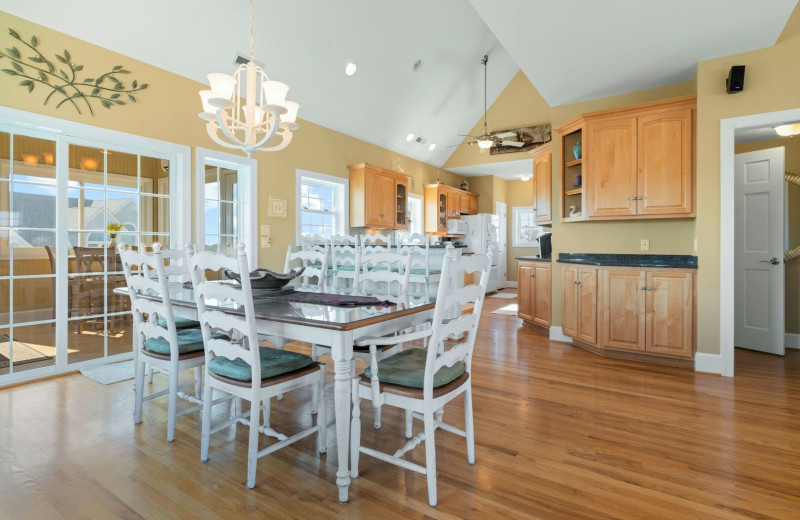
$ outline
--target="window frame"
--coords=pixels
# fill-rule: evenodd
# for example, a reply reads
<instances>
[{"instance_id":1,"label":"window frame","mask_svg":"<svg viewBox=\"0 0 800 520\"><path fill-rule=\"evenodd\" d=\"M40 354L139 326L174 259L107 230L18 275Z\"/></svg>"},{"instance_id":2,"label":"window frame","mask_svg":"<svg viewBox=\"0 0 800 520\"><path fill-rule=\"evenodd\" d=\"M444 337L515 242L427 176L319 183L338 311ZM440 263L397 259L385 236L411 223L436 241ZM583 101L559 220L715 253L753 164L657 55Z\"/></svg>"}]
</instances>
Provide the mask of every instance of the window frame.
<instances>
[{"instance_id":1,"label":"window frame","mask_svg":"<svg viewBox=\"0 0 800 520\"><path fill-rule=\"evenodd\" d=\"M522 215L529 212L534 223L534 228L539 228L540 233L543 231L541 226L535 226L535 212L533 206L519 206L512 208L512 247L539 247L538 241L525 241L520 239L520 222Z\"/></svg>"},{"instance_id":2,"label":"window frame","mask_svg":"<svg viewBox=\"0 0 800 520\"><path fill-rule=\"evenodd\" d=\"M349 178L339 177L304 170L296 169L295 222L295 238L298 245L302 240L302 218L304 211L317 214L334 214L334 234L349 234ZM302 184L313 184L334 190L334 210L330 212L322 210L304 210L302 203Z\"/></svg>"}]
</instances>

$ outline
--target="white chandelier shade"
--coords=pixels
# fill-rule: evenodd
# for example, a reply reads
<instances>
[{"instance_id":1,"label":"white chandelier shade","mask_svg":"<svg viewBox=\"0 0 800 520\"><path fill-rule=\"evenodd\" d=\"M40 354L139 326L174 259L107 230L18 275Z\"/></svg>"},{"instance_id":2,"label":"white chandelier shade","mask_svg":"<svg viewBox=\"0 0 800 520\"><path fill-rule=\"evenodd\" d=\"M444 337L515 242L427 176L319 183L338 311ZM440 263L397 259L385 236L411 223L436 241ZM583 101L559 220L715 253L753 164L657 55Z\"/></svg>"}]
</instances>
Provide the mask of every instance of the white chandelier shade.
<instances>
[{"instance_id":1,"label":"white chandelier shade","mask_svg":"<svg viewBox=\"0 0 800 520\"><path fill-rule=\"evenodd\" d=\"M293 131L299 128L296 122L299 104L285 99L290 86L280 82L270 80L261 67L255 64L253 56L253 4L251 0L250 5L250 59L248 63L240 65L231 76L220 72L208 74L210 90L199 91L203 109L199 116L206 121L206 129L210 138L222 147L242 150L250 158L255 151L278 151L284 149L291 143ZM272 144L279 136L280 142Z\"/></svg>"}]
</instances>

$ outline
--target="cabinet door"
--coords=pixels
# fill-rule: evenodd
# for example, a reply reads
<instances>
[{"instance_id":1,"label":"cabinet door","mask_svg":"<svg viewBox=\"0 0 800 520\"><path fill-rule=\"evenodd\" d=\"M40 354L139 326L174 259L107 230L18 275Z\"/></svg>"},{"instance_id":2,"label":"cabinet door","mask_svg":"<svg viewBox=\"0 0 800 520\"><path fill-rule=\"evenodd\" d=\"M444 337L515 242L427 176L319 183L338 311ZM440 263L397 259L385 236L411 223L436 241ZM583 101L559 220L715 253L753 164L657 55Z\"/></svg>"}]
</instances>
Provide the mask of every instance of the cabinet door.
<instances>
[{"instance_id":1,"label":"cabinet door","mask_svg":"<svg viewBox=\"0 0 800 520\"><path fill-rule=\"evenodd\" d=\"M552 210L551 206L552 194L551 184L552 170L552 152L545 152L534 157L534 174L533 183L535 187L534 192L535 224L548 223L552 221Z\"/></svg>"},{"instance_id":2,"label":"cabinet door","mask_svg":"<svg viewBox=\"0 0 800 520\"><path fill-rule=\"evenodd\" d=\"M460 194L452 192L447 192L447 208L448 218L458 217L460 214Z\"/></svg>"},{"instance_id":3,"label":"cabinet door","mask_svg":"<svg viewBox=\"0 0 800 520\"><path fill-rule=\"evenodd\" d=\"M578 268L577 281L577 339L578 339L594 346L597 342L597 268Z\"/></svg>"},{"instance_id":4,"label":"cabinet door","mask_svg":"<svg viewBox=\"0 0 800 520\"><path fill-rule=\"evenodd\" d=\"M442 192L438 192L438 232L442 233L446 232L447 224L447 195Z\"/></svg>"},{"instance_id":5,"label":"cabinet door","mask_svg":"<svg viewBox=\"0 0 800 520\"><path fill-rule=\"evenodd\" d=\"M645 349L645 287L646 277L644 271L607 269L603 272L603 347L641 351Z\"/></svg>"},{"instance_id":6,"label":"cabinet door","mask_svg":"<svg viewBox=\"0 0 800 520\"><path fill-rule=\"evenodd\" d=\"M470 214L474 214L472 215L478 214L478 199L477 195L469 195L469 200Z\"/></svg>"},{"instance_id":7,"label":"cabinet door","mask_svg":"<svg viewBox=\"0 0 800 520\"><path fill-rule=\"evenodd\" d=\"M367 172L365 176L365 224L369 227L383 227L385 221L384 200L385 197L384 192L387 178L383 175Z\"/></svg>"},{"instance_id":8,"label":"cabinet door","mask_svg":"<svg viewBox=\"0 0 800 520\"><path fill-rule=\"evenodd\" d=\"M578 334L578 269L574 266L565 264L562 268L563 297L562 298L562 330L564 335L575 338Z\"/></svg>"},{"instance_id":9,"label":"cabinet door","mask_svg":"<svg viewBox=\"0 0 800 520\"><path fill-rule=\"evenodd\" d=\"M394 224L394 229L407 229L408 225L407 219L408 203L408 188L406 183L401 181L395 181L394 186L394 213L395 217Z\"/></svg>"},{"instance_id":10,"label":"cabinet door","mask_svg":"<svg viewBox=\"0 0 800 520\"><path fill-rule=\"evenodd\" d=\"M533 286L531 298L532 298L532 321L537 324L544 327L549 327L551 322L551 270L549 265L544 263L535 263L532 268L533 272L532 282Z\"/></svg>"},{"instance_id":11,"label":"cabinet door","mask_svg":"<svg viewBox=\"0 0 800 520\"><path fill-rule=\"evenodd\" d=\"M470 197L466 194L460 194L460 214L470 214Z\"/></svg>"},{"instance_id":12,"label":"cabinet door","mask_svg":"<svg viewBox=\"0 0 800 520\"><path fill-rule=\"evenodd\" d=\"M692 190L693 178L692 135L692 109L685 108L638 117L638 214L688 214L693 212Z\"/></svg>"},{"instance_id":13,"label":"cabinet door","mask_svg":"<svg viewBox=\"0 0 800 520\"><path fill-rule=\"evenodd\" d=\"M637 117L591 121L587 122L586 135L585 139L589 149L585 155L584 183L588 217L635 215L637 210Z\"/></svg>"},{"instance_id":14,"label":"cabinet door","mask_svg":"<svg viewBox=\"0 0 800 520\"><path fill-rule=\"evenodd\" d=\"M528 263L520 263L518 265L518 317L527 320L532 320L532 298L533 274L532 265Z\"/></svg>"},{"instance_id":15,"label":"cabinet door","mask_svg":"<svg viewBox=\"0 0 800 520\"><path fill-rule=\"evenodd\" d=\"M693 347L693 273L687 273L664 271L647 273L646 307L647 311L646 338L646 348L647 352L685 357L692 356Z\"/></svg>"}]
</instances>

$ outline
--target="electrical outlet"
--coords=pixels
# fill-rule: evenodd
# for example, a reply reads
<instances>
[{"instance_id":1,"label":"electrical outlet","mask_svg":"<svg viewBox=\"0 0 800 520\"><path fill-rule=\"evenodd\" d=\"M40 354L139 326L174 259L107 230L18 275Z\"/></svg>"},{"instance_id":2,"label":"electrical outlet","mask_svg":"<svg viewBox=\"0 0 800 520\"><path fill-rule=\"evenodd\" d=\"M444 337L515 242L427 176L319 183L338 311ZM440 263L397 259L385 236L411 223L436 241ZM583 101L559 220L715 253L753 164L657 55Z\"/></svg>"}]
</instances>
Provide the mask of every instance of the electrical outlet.
<instances>
[{"instance_id":1,"label":"electrical outlet","mask_svg":"<svg viewBox=\"0 0 800 520\"><path fill-rule=\"evenodd\" d=\"M262 236L266 236L271 234L271 225L263 225L263 223L260 227L260 233Z\"/></svg>"},{"instance_id":2,"label":"electrical outlet","mask_svg":"<svg viewBox=\"0 0 800 520\"><path fill-rule=\"evenodd\" d=\"M269 236L262 236L260 242L260 247L263 248L269 248L271 245L271 241Z\"/></svg>"},{"instance_id":3,"label":"electrical outlet","mask_svg":"<svg viewBox=\"0 0 800 520\"><path fill-rule=\"evenodd\" d=\"M649 251L650 246L649 243L649 239L641 239L640 242L640 250L643 251Z\"/></svg>"}]
</instances>

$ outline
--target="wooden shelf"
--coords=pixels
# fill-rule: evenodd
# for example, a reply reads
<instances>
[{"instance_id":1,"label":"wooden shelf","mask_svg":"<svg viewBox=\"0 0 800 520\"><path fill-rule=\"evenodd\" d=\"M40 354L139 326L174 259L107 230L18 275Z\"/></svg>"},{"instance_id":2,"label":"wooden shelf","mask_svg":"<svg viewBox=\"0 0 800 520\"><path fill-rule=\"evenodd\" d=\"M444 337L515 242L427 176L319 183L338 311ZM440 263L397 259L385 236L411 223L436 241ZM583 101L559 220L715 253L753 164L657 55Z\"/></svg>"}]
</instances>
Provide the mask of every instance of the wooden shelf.
<instances>
[{"instance_id":1,"label":"wooden shelf","mask_svg":"<svg viewBox=\"0 0 800 520\"><path fill-rule=\"evenodd\" d=\"M569 167L578 165L582 164L582 159L583 158L568 162L567 161L564 165L564 167Z\"/></svg>"},{"instance_id":2,"label":"wooden shelf","mask_svg":"<svg viewBox=\"0 0 800 520\"><path fill-rule=\"evenodd\" d=\"M563 217L561 220L562 223L577 222L582 222L587 220L586 217L582 216L580 217Z\"/></svg>"},{"instance_id":3,"label":"wooden shelf","mask_svg":"<svg viewBox=\"0 0 800 520\"><path fill-rule=\"evenodd\" d=\"M564 195L567 196L573 195L577 195L582 193L582 186L581 188L577 188L570 190L564 192Z\"/></svg>"}]
</instances>

